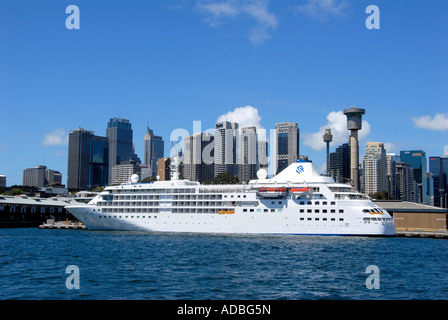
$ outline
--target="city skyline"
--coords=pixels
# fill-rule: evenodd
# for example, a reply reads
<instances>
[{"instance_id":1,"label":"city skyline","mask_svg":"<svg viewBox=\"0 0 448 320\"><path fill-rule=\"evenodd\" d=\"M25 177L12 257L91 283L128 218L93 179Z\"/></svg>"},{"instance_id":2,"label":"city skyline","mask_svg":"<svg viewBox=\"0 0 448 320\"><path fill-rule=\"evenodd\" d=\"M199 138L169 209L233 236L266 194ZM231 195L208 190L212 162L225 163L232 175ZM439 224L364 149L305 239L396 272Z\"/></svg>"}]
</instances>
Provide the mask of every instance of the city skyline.
<instances>
[{"instance_id":1,"label":"city skyline","mask_svg":"<svg viewBox=\"0 0 448 320\"><path fill-rule=\"evenodd\" d=\"M444 147L448 145L448 89L448 23L444 16L448 3L408 1L406 6L395 2L373 1L381 10L381 30L370 30L365 27L367 1L283 1L153 1L131 6L122 1L94 2L75 1L81 12L80 30L68 30L65 25L67 5L45 0L26 4L9 0L0 3L0 19L3 23L0 29L0 103L3 113L0 135L0 174L7 176L7 185L21 184L23 169L43 165L63 173L63 182L67 180L68 135L71 130L81 127L105 137L105 124L112 117L126 118L133 124L135 153L143 159L143 138L147 125L165 140L165 156L169 156L171 132L180 128L194 135L194 121L201 121L203 131L214 126L222 116L231 121L241 120L240 126L273 129L277 122L296 121L301 132L300 154L308 156L323 173L326 155L323 137L325 127L331 127L334 138L330 145L331 152L349 139L345 118L341 111L354 105L366 109L360 140L360 160L367 142L382 141L388 153L404 150L425 150L427 157L443 155Z\"/></svg>"}]
</instances>

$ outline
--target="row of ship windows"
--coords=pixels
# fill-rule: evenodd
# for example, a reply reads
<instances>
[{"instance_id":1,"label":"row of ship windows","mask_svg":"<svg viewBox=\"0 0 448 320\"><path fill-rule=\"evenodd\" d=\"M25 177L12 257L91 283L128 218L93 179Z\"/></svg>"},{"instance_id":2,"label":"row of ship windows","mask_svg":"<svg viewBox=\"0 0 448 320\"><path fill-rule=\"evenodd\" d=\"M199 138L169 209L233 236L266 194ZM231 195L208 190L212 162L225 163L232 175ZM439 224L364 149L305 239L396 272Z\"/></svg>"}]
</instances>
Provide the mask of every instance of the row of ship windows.
<instances>
[{"instance_id":1,"label":"row of ship windows","mask_svg":"<svg viewBox=\"0 0 448 320\"><path fill-rule=\"evenodd\" d=\"M99 218L118 218L122 219L124 217L122 216L99 216ZM152 218L152 216L141 216L141 218L148 218L148 219ZM133 216L124 216L125 218L129 218L129 217L133 219L135 217ZM136 216L136 218L140 218L140 216ZM156 216L153 217L155 219L158 217Z\"/></svg>"},{"instance_id":2,"label":"row of ship windows","mask_svg":"<svg viewBox=\"0 0 448 320\"><path fill-rule=\"evenodd\" d=\"M165 199L172 200L170 199L179 200L194 200L196 199L201 200L218 199L222 199L222 195L137 195L115 195L114 197L110 196L102 196L103 200L110 201L113 199L114 201L125 200L156 200ZM242 198L246 198L245 194ZM240 196L237 197L240 198Z\"/></svg>"},{"instance_id":3,"label":"row of ship windows","mask_svg":"<svg viewBox=\"0 0 448 320\"><path fill-rule=\"evenodd\" d=\"M202 209L174 209L169 208L151 209L142 209L116 208L103 208L102 211L104 213L171 213L169 212L176 213L212 213L216 214L220 211L224 211L229 209L208 209L210 208ZM99 212L101 212L101 209L98 209Z\"/></svg>"},{"instance_id":4,"label":"row of ship windows","mask_svg":"<svg viewBox=\"0 0 448 320\"><path fill-rule=\"evenodd\" d=\"M314 201L314 203L311 201L298 201L296 202L300 205L328 205L328 201L321 201L323 202L318 201ZM336 205L336 202L331 200L330 205ZM275 201L271 201L271 204L275 204L277 202ZM278 204L283 204L283 201L278 201Z\"/></svg>"},{"instance_id":5,"label":"row of ship windows","mask_svg":"<svg viewBox=\"0 0 448 320\"><path fill-rule=\"evenodd\" d=\"M151 219L152 217L153 216L124 216L125 219L131 218L132 219L136 218L138 219L142 218L143 219ZM115 216L117 215L112 216L108 216L104 215L106 216L99 216L99 218L115 218L123 219L123 216ZM308 221L312 221L312 220L316 221L320 221L320 218L312 218L308 217L307 220ZM330 221L336 221L336 218L330 218ZM322 221L326 221L329 219L327 218L322 218ZM301 219L300 217L300 221L304 221L306 219L302 217ZM337 220L341 221L344 221L344 218L340 218ZM158 217L156 216L153 217L155 219Z\"/></svg>"},{"instance_id":6,"label":"row of ship windows","mask_svg":"<svg viewBox=\"0 0 448 320\"><path fill-rule=\"evenodd\" d=\"M307 221L312 221L314 219L314 221L319 221L320 219L321 218L309 218L308 216ZM326 221L329 219L327 218L322 218L322 221ZM330 221L336 221L336 219L334 218L330 218ZM302 217L301 219L300 217L300 221L304 221L306 219ZM344 218L339 218L339 221L344 221Z\"/></svg>"},{"instance_id":7,"label":"row of ship windows","mask_svg":"<svg viewBox=\"0 0 448 320\"><path fill-rule=\"evenodd\" d=\"M153 212L159 212L159 209L145 209L123 208L113 209L111 208L103 208L103 212L111 212L109 213L116 212L145 212L145 211L150 213ZM276 212L281 213L284 211L281 209L243 209L243 212L251 212L251 213L255 212L259 213L264 212L264 213L269 212ZM326 210L328 209L314 209L314 213L332 213L336 213L337 209ZM298 213L313 213L313 209L307 209L306 212L305 211L305 209L300 209ZM176 209L172 208L173 212L182 212L182 209ZM215 209L212 209L211 211L207 210L207 213L211 212L215 212L219 210ZM339 208L338 213L344 213L344 209L340 209ZM100 211L100 209L97 210Z\"/></svg>"},{"instance_id":8,"label":"row of ship windows","mask_svg":"<svg viewBox=\"0 0 448 320\"><path fill-rule=\"evenodd\" d=\"M255 211L256 210L256 212L274 212L276 211L276 209L243 209L243 212L255 212ZM328 210L326 209L314 209L314 213L328 213ZM312 209L308 209L307 208L306 213L312 213L313 211ZM336 213L336 209L332 209L331 208L330 213ZM344 210L339 208L338 213L344 213ZM300 209L299 212L301 213L305 213L305 209ZM282 211L282 209L278 209L277 212L281 213Z\"/></svg>"},{"instance_id":9,"label":"row of ship windows","mask_svg":"<svg viewBox=\"0 0 448 320\"><path fill-rule=\"evenodd\" d=\"M371 221L389 221L387 222L393 221L393 218L363 218L363 220L365 223L369 223Z\"/></svg>"},{"instance_id":10,"label":"row of ship windows","mask_svg":"<svg viewBox=\"0 0 448 320\"><path fill-rule=\"evenodd\" d=\"M226 206L235 205L231 202L212 201L196 202L172 201L168 202L115 202L111 203L103 202L98 202L96 206L105 207L161 207L165 206L180 207L178 206L192 207L196 206L201 207L205 207L209 206L213 207L220 206Z\"/></svg>"},{"instance_id":11,"label":"row of ship windows","mask_svg":"<svg viewBox=\"0 0 448 320\"><path fill-rule=\"evenodd\" d=\"M311 201L303 202L305 201L300 201L299 205L312 205L312 202ZM322 201L322 205L328 205L328 202L326 201ZM314 205L320 205L320 202L315 200ZM336 202L331 200L330 205L336 205Z\"/></svg>"},{"instance_id":12,"label":"row of ship windows","mask_svg":"<svg viewBox=\"0 0 448 320\"><path fill-rule=\"evenodd\" d=\"M135 189L113 190L111 194L132 194L136 193L155 194L180 194L184 193L189 194L209 194L211 193L218 194L236 192L240 192L242 188L219 188L203 189L199 189L196 193L196 190L190 188L188 189Z\"/></svg>"}]
</instances>

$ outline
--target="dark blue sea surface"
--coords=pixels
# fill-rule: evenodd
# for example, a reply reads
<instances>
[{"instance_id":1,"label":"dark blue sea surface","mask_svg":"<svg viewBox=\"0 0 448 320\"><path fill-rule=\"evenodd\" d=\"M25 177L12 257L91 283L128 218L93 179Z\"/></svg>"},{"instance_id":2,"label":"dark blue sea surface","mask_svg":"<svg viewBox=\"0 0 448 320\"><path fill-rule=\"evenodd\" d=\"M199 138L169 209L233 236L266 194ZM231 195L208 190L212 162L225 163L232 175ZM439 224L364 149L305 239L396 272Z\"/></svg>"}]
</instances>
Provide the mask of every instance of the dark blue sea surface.
<instances>
[{"instance_id":1,"label":"dark blue sea surface","mask_svg":"<svg viewBox=\"0 0 448 320\"><path fill-rule=\"evenodd\" d=\"M0 299L45 300L99 299L160 300L209 300L287 300L352 299L360 300L383 299L391 300L426 299L448 299L448 240L430 239L349 237L222 235L149 233L125 232L99 232L75 230L3 229L0 232ZM79 268L79 289L67 289L66 280L73 275L65 271L71 264ZM366 282L371 273L366 273L366 268L371 265L378 266L379 272L376 282L380 288L367 289Z\"/></svg>"}]
</instances>

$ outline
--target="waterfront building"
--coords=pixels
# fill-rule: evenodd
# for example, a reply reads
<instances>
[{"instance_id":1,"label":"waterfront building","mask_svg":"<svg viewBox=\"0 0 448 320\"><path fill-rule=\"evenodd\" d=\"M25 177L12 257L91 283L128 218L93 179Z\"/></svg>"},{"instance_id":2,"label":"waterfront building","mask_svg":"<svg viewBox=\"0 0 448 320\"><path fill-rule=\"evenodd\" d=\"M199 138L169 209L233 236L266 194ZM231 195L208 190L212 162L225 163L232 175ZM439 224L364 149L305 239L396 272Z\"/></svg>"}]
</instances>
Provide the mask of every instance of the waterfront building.
<instances>
[{"instance_id":1,"label":"waterfront building","mask_svg":"<svg viewBox=\"0 0 448 320\"><path fill-rule=\"evenodd\" d=\"M0 175L0 188L5 187L6 187L6 176L4 175Z\"/></svg>"},{"instance_id":2,"label":"waterfront building","mask_svg":"<svg viewBox=\"0 0 448 320\"><path fill-rule=\"evenodd\" d=\"M112 171L112 184L114 185L118 185L124 183L129 183L130 179L133 174L137 174L140 178L141 172L140 163L133 160L129 160L127 161L121 161L120 164L113 166Z\"/></svg>"},{"instance_id":3,"label":"waterfront building","mask_svg":"<svg viewBox=\"0 0 448 320\"><path fill-rule=\"evenodd\" d=\"M62 179L62 174L58 171L53 170L49 169L45 166L37 165L32 168L28 168L23 171L23 180L22 185L25 186L41 188L47 186L51 183L55 183L60 184Z\"/></svg>"},{"instance_id":4,"label":"waterfront building","mask_svg":"<svg viewBox=\"0 0 448 320\"><path fill-rule=\"evenodd\" d=\"M237 162L238 158L239 142L239 124L234 122L224 121L216 123L215 128L214 143L215 141L214 150L214 176L226 172L228 172L234 175L238 175L238 166Z\"/></svg>"},{"instance_id":5,"label":"waterfront building","mask_svg":"<svg viewBox=\"0 0 448 320\"><path fill-rule=\"evenodd\" d=\"M127 119L117 118L111 118L108 124L106 131L106 136L109 142L109 184L113 183L112 174L113 167L127 161L141 162L139 158L135 155L134 151L133 142L133 132L131 123Z\"/></svg>"},{"instance_id":6,"label":"waterfront building","mask_svg":"<svg viewBox=\"0 0 448 320\"><path fill-rule=\"evenodd\" d=\"M77 198L59 197L44 198L34 197L30 197L23 194L18 196L12 196L0 195L0 228L13 228L36 227L46 222L46 220L51 218L56 221L76 220L71 213L65 210L65 206L72 204L79 204L84 203Z\"/></svg>"},{"instance_id":7,"label":"waterfront building","mask_svg":"<svg viewBox=\"0 0 448 320\"><path fill-rule=\"evenodd\" d=\"M336 148L335 152L330 153L329 174L334 180L338 182L347 183L351 178L350 166L351 160L350 155L351 149L348 143L345 143Z\"/></svg>"},{"instance_id":8,"label":"waterfront building","mask_svg":"<svg viewBox=\"0 0 448 320\"><path fill-rule=\"evenodd\" d=\"M240 181L249 181L256 178L256 174L259 167L258 156L258 141L256 127L246 127L241 129L241 150L239 168L238 176Z\"/></svg>"},{"instance_id":9,"label":"waterfront building","mask_svg":"<svg viewBox=\"0 0 448 320\"><path fill-rule=\"evenodd\" d=\"M448 156L448 146L447 144L444 148L444 156Z\"/></svg>"},{"instance_id":10,"label":"waterfront building","mask_svg":"<svg viewBox=\"0 0 448 320\"><path fill-rule=\"evenodd\" d=\"M22 185L24 186L43 187L45 184L45 171L48 167L44 166L37 165L32 168L28 168L23 171L23 178Z\"/></svg>"},{"instance_id":11,"label":"waterfront building","mask_svg":"<svg viewBox=\"0 0 448 320\"><path fill-rule=\"evenodd\" d=\"M47 169L45 172L45 179L46 185L50 186L51 185L53 186L62 184L62 174L58 171Z\"/></svg>"},{"instance_id":12,"label":"waterfront building","mask_svg":"<svg viewBox=\"0 0 448 320\"><path fill-rule=\"evenodd\" d=\"M151 176L156 177L157 175L157 160L164 157L164 142L161 136L154 135L153 131L148 126L144 138L144 165L149 166L150 174Z\"/></svg>"},{"instance_id":13,"label":"waterfront building","mask_svg":"<svg viewBox=\"0 0 448 320\"><path fill-rule=\"evenodd\" d=\"M103 187L108 184L109 164L109 147L108 138L94 135L94 131L91 131L79 128L75 130L70 131L69 136L68 169L67 184L67 188L72 189L89 189L100 186Z\"/></svg>"},{"instance_id":14,"label":"waterfront building","mask_svg":"<svg viewBox=\"0 0 448 320\"><path fill-rule=\"evenodd\" d=\"M369 142L366 147L364 156L363 160L364 176L364 193L369 195L374 193L388 190L387 173L387 166L386 151L384 148L384 144L380 142Z\"/></svg>"},{"instance_id":15,"label":"waterfront building","mask_svg":"<svg viewBox=\"0 0 448 320\"><path fill-rule=\"evenodd\" d=\"M434 206L438 207L447 208L448 180L448 157L429 157L429 170L431 174L432 172L433 177L434 199Z\"/></svg>"},{"instance_id":16,"label":"waterfront building","mask_svg":"<svg viewBox=\"0 0 448 320\"><path fill-rule=\"evenodd\" d=\"M183 156L183 177L192 181L204 182L214 178L213 148L214 144L214 136L209 133L197 133L192 135L185 137L185 148Z\"/></svg>"},{"instance_id":17,"label":"waterfront building","mask_svg":"<svg viewBox=\"0 0 448 320\"><path fill-rule=\"evenodd\" d=\"M299 159L300 150L299 146L300 140L300 132L297 123L291 122L285 122L283 123L278 123L275 125L274 136L274 159L273 168L274 174L277 174Z\"/></svg>"},{"instance_id":18,"label":"waterfront building","mask_svg":"<svg viewBox=\"0 0 448 320\"><path fill-rule=\"evenodd\" d=\"M406 150L400 152L400 157L402 161L409 164L413 167L414 171L414 178L417 184L417 202L425 204L429 204L429 198L427 176L427 162L426 153L421 150Z\"/></svg>"}]
</instances>

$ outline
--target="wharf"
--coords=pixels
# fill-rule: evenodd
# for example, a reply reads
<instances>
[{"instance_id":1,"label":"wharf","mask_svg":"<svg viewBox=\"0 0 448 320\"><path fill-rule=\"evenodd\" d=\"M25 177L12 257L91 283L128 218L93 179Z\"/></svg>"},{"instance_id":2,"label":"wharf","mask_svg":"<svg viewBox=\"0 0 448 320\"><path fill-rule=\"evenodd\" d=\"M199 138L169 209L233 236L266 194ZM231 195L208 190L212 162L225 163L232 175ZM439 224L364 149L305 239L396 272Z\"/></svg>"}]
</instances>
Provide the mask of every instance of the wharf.
<instances>
[{"instance_id":1,"label":"wharf","mask_svg":"<svg viewBox=\"0 0 448 320\"><path fill-rule=\"evenodd\" d=\"M83 224L79 222L65 222L67 221L61 222L48 222L47 220L47 223L45 223L39 226L38 228L41 229L87 229L87 227Z\"/></svg>"},{"instance_id":2,"label":"wharf","mask_svg":"<svg viewBox=\"0 0 448 320\"><path fill-rule=\"evenodd\" d=\"M401 230L397 230L396 232L396 236L399 237L403 237L424 238L431 238L444 239L448 239L448 230L426 231L428 230L416 230L412 231L406 230L408 231Z\"/></svg>"}]
</instances>

